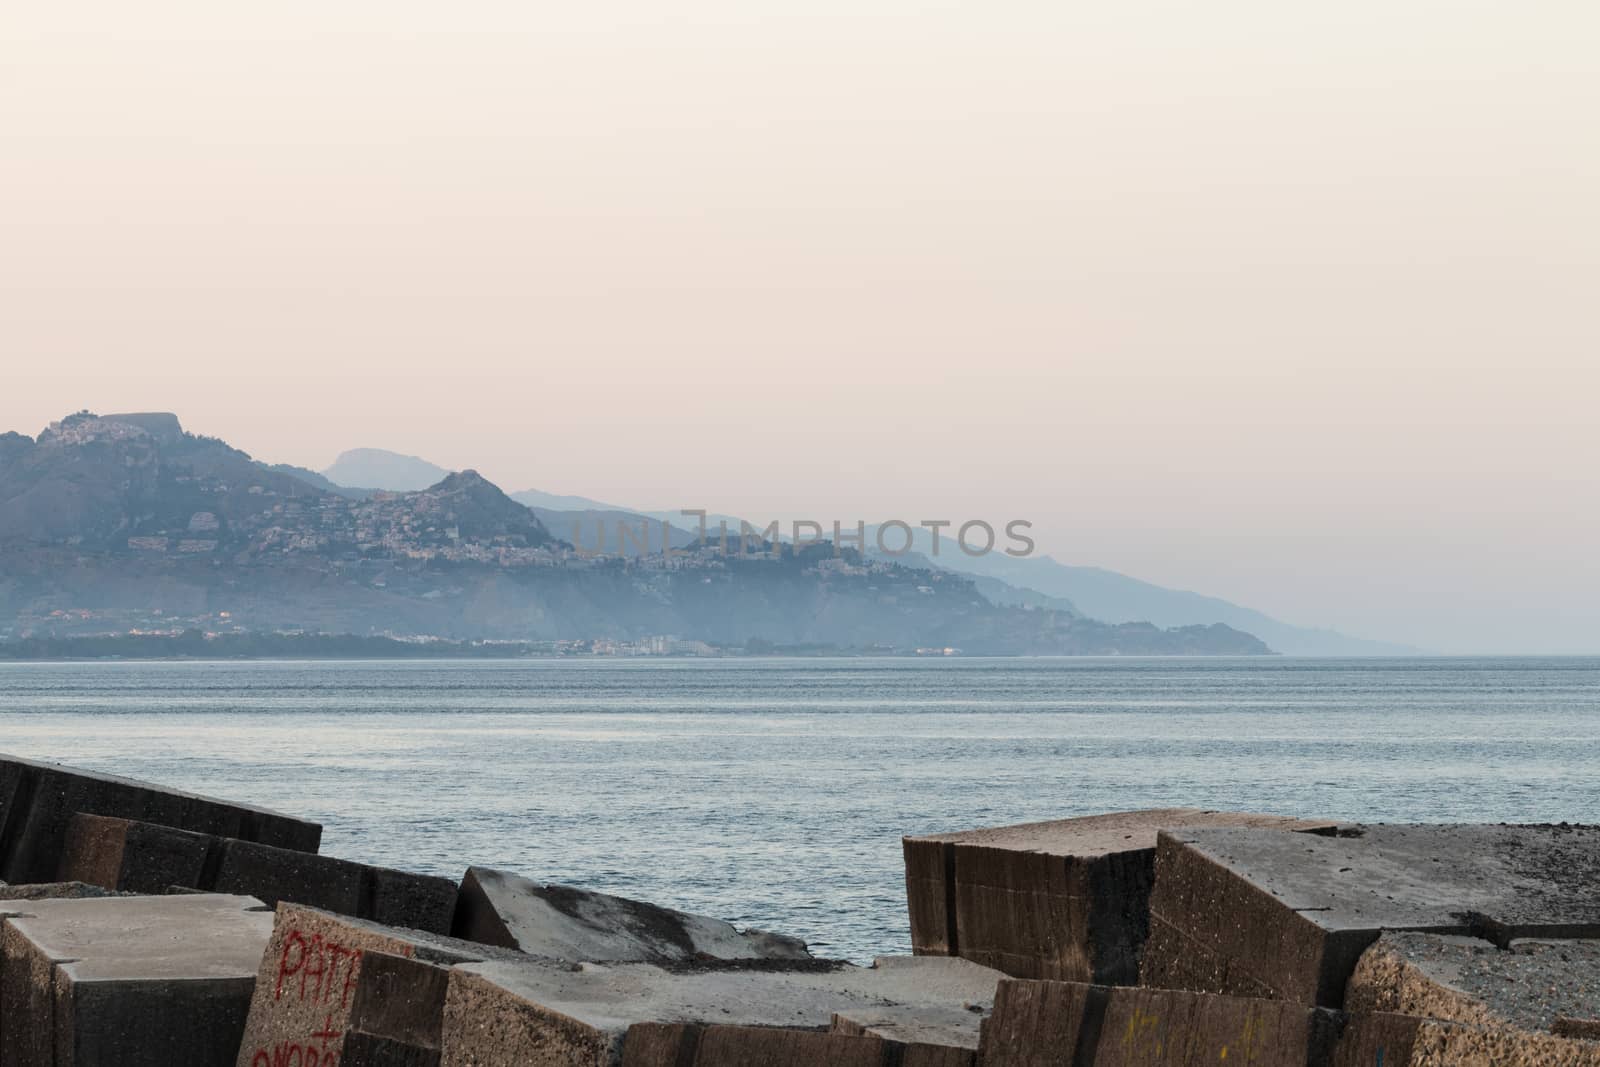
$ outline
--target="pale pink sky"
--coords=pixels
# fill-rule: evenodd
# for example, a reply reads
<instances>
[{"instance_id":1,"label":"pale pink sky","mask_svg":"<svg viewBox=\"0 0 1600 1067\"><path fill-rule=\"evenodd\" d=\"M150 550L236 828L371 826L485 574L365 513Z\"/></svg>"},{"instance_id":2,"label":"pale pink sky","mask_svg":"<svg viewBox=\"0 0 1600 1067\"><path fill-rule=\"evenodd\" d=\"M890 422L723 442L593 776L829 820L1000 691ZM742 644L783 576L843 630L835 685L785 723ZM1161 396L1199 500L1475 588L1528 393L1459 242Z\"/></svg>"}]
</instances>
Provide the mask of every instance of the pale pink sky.
<instances>
[{"instance_id":1,"label":"pale pink sky","mask_svg":"<svg viewBox=\"0 0 1600 1067\"><path fill-rule=\"evenodd\" d=\"M342 448L372 444L480 470L505 486L768 516L1033 519L1042 550L1238 600L1289 619L1449 649L1600 649L1600 433L1594 411L1600 388L1600 6L1438 0L930 3L901 0L680 0L676 4L305 0L251 5L157 0L15 5L0 22L0 426L32 433L69 410L164 409L263 458L325 467Z\"/></svg>"}]
</instances>

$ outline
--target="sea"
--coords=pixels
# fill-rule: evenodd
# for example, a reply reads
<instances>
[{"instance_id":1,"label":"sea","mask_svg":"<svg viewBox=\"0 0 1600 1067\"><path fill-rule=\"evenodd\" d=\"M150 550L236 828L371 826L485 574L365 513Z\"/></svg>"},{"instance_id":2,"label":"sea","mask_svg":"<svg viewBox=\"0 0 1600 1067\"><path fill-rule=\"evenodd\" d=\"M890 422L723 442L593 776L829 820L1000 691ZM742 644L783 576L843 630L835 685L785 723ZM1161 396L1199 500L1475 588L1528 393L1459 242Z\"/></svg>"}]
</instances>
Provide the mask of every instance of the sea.
<instances>
[{"instance_id":1,"label":"sea","mask_svg":"<svg viewBox=\"0 0 1600 1067\"><path fill-rule=\"evenodd\" d=\"M458 878L470 864L497 867L538 879L622 894L804 937L818 954L862 960L909 950L900 840L908 835L1145 807L1194 806L1373 821L1600 822L1600 658L1319 659L1272 658L893 659L608 659L357 662L97 662L0 664L0 751L127 775L307 816L325 824L324 853Z\"/></svg>"}]
</instances>

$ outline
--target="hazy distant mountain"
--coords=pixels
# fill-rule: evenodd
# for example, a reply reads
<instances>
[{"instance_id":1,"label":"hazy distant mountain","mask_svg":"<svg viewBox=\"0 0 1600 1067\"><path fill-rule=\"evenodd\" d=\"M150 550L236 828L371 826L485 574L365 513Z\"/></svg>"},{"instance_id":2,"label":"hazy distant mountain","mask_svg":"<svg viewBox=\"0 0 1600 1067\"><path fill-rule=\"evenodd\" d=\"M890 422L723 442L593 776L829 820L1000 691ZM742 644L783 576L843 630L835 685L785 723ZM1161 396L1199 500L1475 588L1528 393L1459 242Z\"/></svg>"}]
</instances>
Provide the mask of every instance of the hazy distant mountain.
<instances>
[{"instance_id":1,"label":"hazy distant mountain","mask_svg":"<svg viewBox=\"0 0 1600 1067\"><path fill-rule=\"evenodd\" d=\"M995 604L1049 608L1111 623L1149 622L1164 628L1221 623L1260 637L1277 652L1292 655L1357 656L1412 655L1420 651L1408 646L1353 637L1332 630L1297 626L1216 597L1163 587L1102 568L1061 564L1050 556L1009 557L999 550L980 557L968 557L955 546L946 530L939 556L931 558L931 537L924 528L914 530L914 550L896 558L869 550L869 554L913 567L945 569L973 577L980 592ZM673 545L694 541L693 519L675 512L638 512L577 498L561 498L529 491L515 495L518 499L575 500L587 508L603 508L609 537L619 517L636 524L640 519L673 524ZM559 512L579 510L552 503L540 517L554 530L570 530L572 518ZM726 520L732 537L738 533L739 519L714 514L707 519L711 537L717 536L717 521ZM585 510L581 525L587 537L599 512ZM868 526L869 545L876 537L876 526ZM653 545L660 531L652 527ZM891 544L901 543L897 534Z\"/></svg>"},{"instance_id":2,"label":"hazy distant mountain","mask_svg":"<svg viewBox=\"0 0 1600 1067\"><path fill-rule=\"evenodd\" d=\"M1147 621L1165 627L1219 622L1254 634L1285 655L1362 656L1411 655L1420 651L1408 646L1353 637L1331 630L1296 626L1213 596L1166 588L1103 568L1062 564L1049 556L1013 558L998 552L975 558L947 548L938 557L939 565L958 572L990 577L1071 601L1083 615L1109 622Z\"/></svg>"},{"instance_id":3,"label":"hazy distant mountain","mask_svg":"<svg viewBox=\"0 0 1600 1067\"><path fill-rule=\"evenodd\" d=\"M1221 623L1259 636L1278 652L1295 655L1410 655L1420 651L1409 646L1348 636L1331 630L1298 626L1216 597L1163 587L1102 568L1062 564L1047 555L1015 559L998 550L981 557L968 557L951 543L949 530L937 559L926 559L932 548L928 531L917 528L914 553L901 560L907 566L932 566L1003 583L980 589L997 604L1044 607L1060 610L1069 605L1084 617L1115 623L1147 622L1166 627ZM613 539L617 519L634 522L641 518L672 524L674 546L691 542L698 529L693 518L676 512L647 512L585 498L525 490L511 496L537 510L551 529L570 530L572 517L558 518L548 513L583 512L580 525L592 545L594 520L603 517L608 536ZM739 519L713 514L707 518L709 532L716 537L718 520L727 520L731 535L737 535ZM344 454L371 453L419 463L436 472L441 469L417 459L366 449ZM356 483L332 475L342 486ZM869 545L876 528L869 526Z\"/></svg>"},{"instance_id":4,"label":"hazy distant mountain","mask_svg":"<svg viewBox=\"0 0 1600 1067\"><path fill-rule=\"evenodd\" d=\"M321 473L291 464L260 464L263 469L292 476L316 488L352 499L360 500L367 499L379 490L368 488L354 488L336 484Z\"/></svg>"},{"instance_id":5,"label":"hazy distant mountain","mask_svg":"<svg viewBox=\"0 0 1600 1067\"><path fill-rule=\"evenodd\" d=\"M700 541L699 525L693 518L665 512L642 513L613 508L567 509L529 505L533 512L554 535L589 552L603 552L632 557L661 552L663 539L674 549L688 549ZM969 575L977 591L994 605L1052 609L1073 615L1080 615L1072 601L982 575ZM577 497L557 497L528 491L512 494L512 499L526 502L531 499L585 500ZM928 569L932 564L918 554L909 554L898 561L908 567ZM720 544L719 517L708 517L707 538ZM737 552L738 520L728 520L730 542Z\"/></svg>"},{"instance_id":6,"label":"hazy distant mountain","mask_svg":"<svg viewBox=\"0 0 1600 1067\"><path fill-rule=\"evenodd\" d=\"M555 536L587 552L612 554L630 558L661 552L664 532L668 543L673 549L686 549L698 541L698 530L674 525L667 526L643 514L618 509L600 508L566 509L529 505L530 509ZM514 500L525 501L531 494L524 492L511 495Z\"/></svg>"},{"instance_id":7,"label":"hazy distant mountain","mask_svg":"<svg viewBox=\"0 0 1600 1067\"><path fill-rule=\"evenodd\" d=\"M999 605L1050 609L1068 614L1084 616L1075 603L1068 598L1051 596L1029 587L1014 585L992 577L980 575L969 575L976 589L992 602Z\"/></svg>"},{"instance_id":8,"label":"hazy distant mountain","mask_svg":"<svg viewBox=\"0 0 1600 1067\"><path fill-rule=\"evenodd\" d=\"M391 491L416 491L435 485L451 472L420 458L375 448L357 448L343 452L322 475L340 487L375 489Z\"/></svg>"},{"instance_id":9,"label":"hazy distant mountain","mask_svg":"<svg viewBox=\"0 0 1600 1067\"><path fill-rule=\"evenodd\" d=\"M871 556L894 560L908 567L939 568L970 576L985 597L997 605L1038 607L1070 612L1086 618L1117 624L1147 622L1162 627L1206 626L1217 622L1256 635L1276 651L1290 655L1355 656L1413 655L1420 651L1405 645L1353 637L1332 630L1297 626L1216 597L1163 587L1103 568L1065 565L1048 556L1010 557L998 550L981 557L968 557L951 542L948 530L936 561L928 555L932 547L927 531L917 528L914 550L894 558L868 550ZM569 541L573 517L579 516L586 544L594 545L594 521L603 518L608 537L614 542L616 522L620 519L636 526L642 519L651 522L651 545L660 539L659 522L671 523L673 546L694 542L698 529L693 518L676 512L639 512L575 498L564 498L528 491L514 495L519 499L575 500L584 503L586 510L552 505L538 510L545 524ZM708 516L709 537L718 537L718 520L727 521L731 537L736 537L740 520L729 516ZM876 535L876 527L868 526L869 546Z\"/></svg>"},{"instance_id":10,"label":"hazy distant mountain","mask_svg":"<svg viewBox=\"0 0 1600 1067\"><path fill-rule=\"evenodd\" d=\"M609 526L605 554L585 535L568 545L534 513L472 470L445 474L420 490L351 492L301 468L268 466L219 440L185 433L174 415L97 416L83 412L54 423L36 438L0 434L0 638L296 632L512 641L639 641L668 634L685 641L755 648L960 649L973 654L1262 654L1269 648L1250 634L1220 625L1160 628L1141 622L1109 625L1012 591L995 581L835 554L831 546L738 558L709 547L663 555L616 547L616 521L636 518L617 511L545 512L556 523L601 522ZM366 465L346 464L343 477L397 484L397 473L440 470L393 454ZM697 530L677 530L673 548L688 548Z\"/></svg>"},{"instance_id":11,"label":"hazy distant mountain","mask_svg":"<svg viewBox=\"0 0 1600 1067\"><path fill-rule=\"evenodd\" d=\"M511 498L531 508L565 512L576 511L600 511L623 512L628 510L610 504L579 496L551 494L538 490L531 489L510 493Z\"/></svg>"}]
</instances>

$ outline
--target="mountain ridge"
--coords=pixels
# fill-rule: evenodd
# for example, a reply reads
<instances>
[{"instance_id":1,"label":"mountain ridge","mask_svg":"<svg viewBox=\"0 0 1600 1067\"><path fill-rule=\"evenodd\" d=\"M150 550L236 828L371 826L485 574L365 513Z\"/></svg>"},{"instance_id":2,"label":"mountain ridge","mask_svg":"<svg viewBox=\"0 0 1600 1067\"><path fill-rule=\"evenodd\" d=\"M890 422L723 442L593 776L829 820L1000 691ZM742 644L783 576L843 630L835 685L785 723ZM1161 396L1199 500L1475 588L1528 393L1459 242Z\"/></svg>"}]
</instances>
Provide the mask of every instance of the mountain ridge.
<instances>
[{"instance_id":1,"label":"mountain ridge","mask_svg":"<svg viewBox=\"0 0 1600 1067\"><path fill-rule=\"evenodd\" d=\"M435 485L452 471L418 457L375 448L354 448L342 452L329 467L320 473L323 478L340 486L353 489L379 489L391 491L417 491Z\"/></svg>"},{"instance_id":2,"label":"mountain ridge","mask_svg":"<svg viewBox=\"0 0 1600 1067\"><path fill-rule=\"evenodd\" d=\"M928 531L915 527L912 551L901 557L907 566L948 570L991 584L986 588L1003 602L1059 607L1068 603L1077 614L1111 623L1149 622L1165 627L1221 623L1260 637L1276 651L1289 655L1398 656L1421 654L1423 650L1397 643L1346 635L1335 630L1294 624L1217 596L1163 586L1102 567L1064 563L1046 554L1020 559L994 553L974 558L950 549L934 557ZM618 521L671 523L674 544L694 542L694 532L683 515L600 502L587 497L553 494L531 489L511 493L511 497L534 508L552 529L570 527L572 520L557 517L572 512L592 545L594 521L601 520L611 537ZM709 515L706 520L714 529L718 520L727 520L736 532L740 520L726 515ZM868 525L869 542L877 527ZM660 540L656 530L652 542Z\"/></svg>"},{"instance_id":3,"label":"mountain ridge","mask_svg":"<svg viewBox=\"0 0 1600 1067\"><path fill-rule=\"evenodd\" d=\"M472 469L447 473L421 490L348 489L301 468L263 463L218 439L185 433L176 417L160 413L102 418L85 411L51 424L36 440L13 434L0 439L0 639L200 634L319 633L523 642L650 642L673 647L678 638L714 647L834 647L907 652L926 646L982 654L1265 654L1270 649L1252 635L1221 625L1162 628L1143 623L1105 624L1056 607L996 604L968 577L899 566L826 544L739 556L702 545L661 553L590 552L560 539L530 510Z\"/></svg>"}]
</instances>

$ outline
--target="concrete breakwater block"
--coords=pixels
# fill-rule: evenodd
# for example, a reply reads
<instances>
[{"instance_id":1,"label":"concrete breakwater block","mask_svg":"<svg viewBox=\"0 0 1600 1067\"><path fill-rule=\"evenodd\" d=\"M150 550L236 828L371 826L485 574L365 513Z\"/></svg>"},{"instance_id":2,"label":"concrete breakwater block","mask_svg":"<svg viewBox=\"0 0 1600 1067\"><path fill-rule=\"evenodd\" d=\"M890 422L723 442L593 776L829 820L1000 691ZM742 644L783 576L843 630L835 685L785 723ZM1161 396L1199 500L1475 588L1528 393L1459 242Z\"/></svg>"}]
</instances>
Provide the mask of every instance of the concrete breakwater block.
<instances>
[{"instance_id":1,"label":"concrete breakwater block","mask_svg":"<svg viewBox=\"0 0 1600 1067\"><path fill-rule=\"evenodd\" d=\"M741 930L724 921L669 909L645 902L563 886L541 884L511 873L473 866L463 878L452 934L459 938L548 957L578 961L672 962L699 959L810 959L806 944L798 939L757 930Z\"/></svg>"},{"instance_id":2,"label":"concrete breakwater block","mask_svg":"<svg viewBox=\"0 0 1600 1067\"><path fill-rule=\"evenodd\" d=\"M55 878L71 816L82 813L133 819L300 851L315 853L321 840L321 825L264 809L172 790L149 783L0 755L0 879L13 883L46 882Z\"/></svg>"},{"instance_id":3,"label":"concrete breakwater block","mask_svg":"<svg viewBox=\"0 0 1600 1067\"><path fill-rule=\"evenodd\" d=\"M268 943L257 961L259 971L241 1043L237 1047L237 1067L305 1067L335 1063L427 1064L436 1061L448 968L454 964L520 955L423 931L396 928L300 905L279 903Z\"/></svg>"},{"instance_id":4,"label":"concrete breakwater block","mask_svg":"<svg viewBox=\"0 0 1600 1067\"><path fill-rule=\"evenodd\" d=\"M368 919L389 925L447 934L456 908L457 886L448 879L371 866L340 859L143 822L101 816L77 815L71 820L63 846L59 876L113 889L145 893L163 893L174 887L256 896L271 907L284 900Z\"/></svg>"},{"instance_id":5,"label":"concrete breakwater block","mask_svg":"<svg viewBox=\"0 0 1600 1067\"><path fill-rule=\"evenodd\" d=\"M461 964L452 969L442 1038L443 1065L600 1067L667 1064L709 1067L747 1063L798 1065L835 1062L884 1062L897 1050L879 1037L832 1030L834 1017L899 1008L911 1014L925 1011L941 1031L957 1019L966 1023L952 1038L968 1051L976 1049L979 1024L991 1001L999 973L962 960L884 958L870 968L823 960L721 961L663 967L647 963L565 964L538 959Z\"/></svg>"},{"instance_id":6,"label":"concrete breakwater block","mask_svg":"<svg viewBox=\"0 0 1600 1067\"><path fill-rule=\"evenodd\" d=\"M1514 940L1503 948L1484 940L1459 936L1395 932L1385 933L1362 956L1349 980L1344 1003L1348 1011L1395 1013L1490 1027L1509 1027L1536 1033L1555 1033L1560 1019L1568 1023L1562 1028L1581 1035L1582 1028L1569 1025L1574 1021L1600 1018L1600 941L1552 940Z\"/></svg>"},{"instance_id":7,"label":"concrete breakwater block","mask_svg":"<svg viewBox=\"0 0 1600 1067\"><path fill-rule=\"evenodd\" d=\"M1140 955L1148 929L1148 911L1158 830L1199 827L1237 826L1330 833L1336 824L1263 815L1182 808L1125 812L902 839L914 953L921 955L959 956L1019 977L1129 984L1137 982Z\"/></svg>"},{"instance_id":8,"label":"concrete breakwater block","mask_svg":"<svg viewBox=\"0 0 1600 1067\"><path fill-rule=\"evenodd\" d=\"M992 1017L984 1024L979 1060L983 1067L1188 1067L1203 1064L1238 1064L1253 1067L1321 1067L1329 1061L1339 1038L1340 1020L1336 1013L1280 1002L1175 991L1047 981L1008 980L1000 984Z\"/></svg>"},{"instance_id":9,"label":"concrete breakwater block","mask_svg":"<svg viewBox=\"0 0 1600 1067\"><path fill-rule=\"evenodd\" d=\"M1328 1067L1600 1067L1600 1042L1573 1040L1511 1028L1482 1027L1405 1015L1378 1013L1351 1015L1331 1056Z\"/></svg>"},{"instance_id":10,"label":"concrete breakwater block","mask_svg":"<svg viewBox=\"0 0 1600 1067\"><path fill-rule=\"evenodd\" d=\"M271 933L272 915L252 898L211 895L38 900L16 908L0 927L0 1061L10 1067L93 1067L97 1065L223 1065L234 1061L264 947Z\"/></svg>"},{"instance_id":11,"label":"concrete breakwater block","mask_svg":"<svg viewBox=\"0 0 1600 1067\"><path fill-rule=\"evenodd\" d=\"M1337 836L1286 835L1247 829L1197 829L1161 834L1151 906L1151 935L1144 954L1141 979L1148 986L1276 998L1335 1007L1342 1005L1346 982L1362 954L1385 929L1480 935L1504 943L1515 937L1592 937L1600 935L1600 897L1593 888L1600 876L1600 828L1564 826L1444 825L1377 825L1342 829Z\"/></svg>"}]
</instances>

